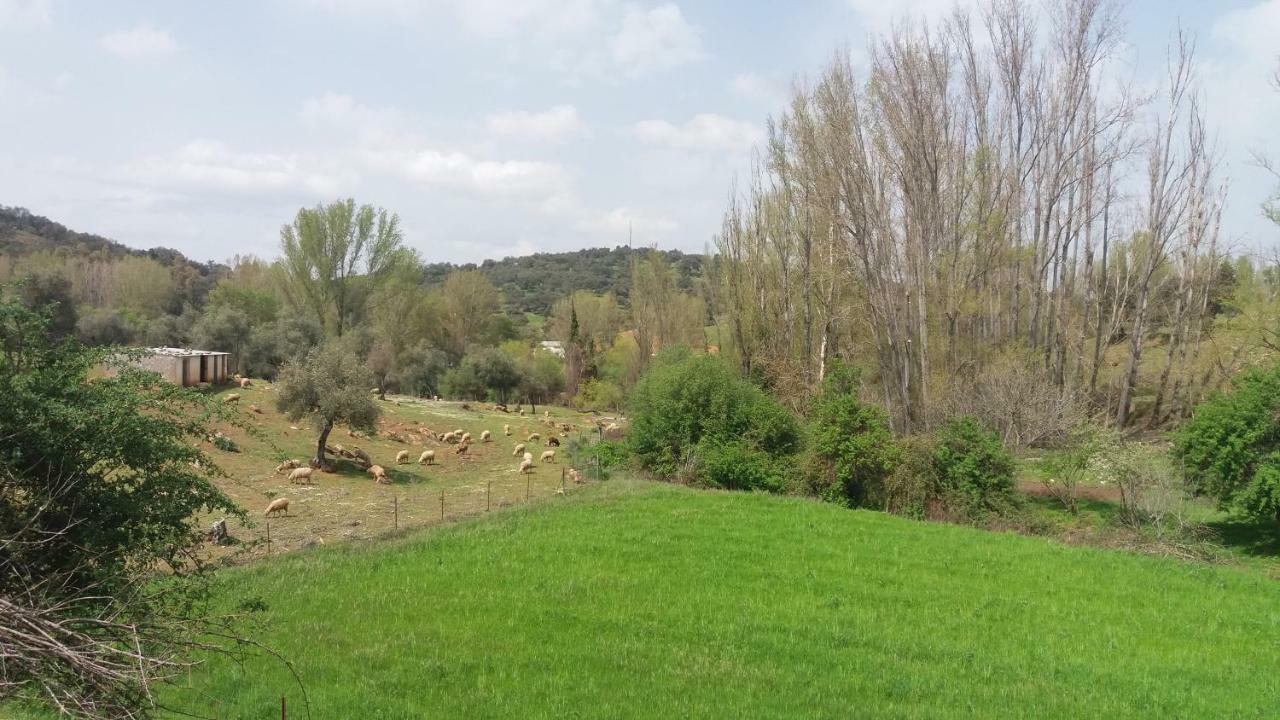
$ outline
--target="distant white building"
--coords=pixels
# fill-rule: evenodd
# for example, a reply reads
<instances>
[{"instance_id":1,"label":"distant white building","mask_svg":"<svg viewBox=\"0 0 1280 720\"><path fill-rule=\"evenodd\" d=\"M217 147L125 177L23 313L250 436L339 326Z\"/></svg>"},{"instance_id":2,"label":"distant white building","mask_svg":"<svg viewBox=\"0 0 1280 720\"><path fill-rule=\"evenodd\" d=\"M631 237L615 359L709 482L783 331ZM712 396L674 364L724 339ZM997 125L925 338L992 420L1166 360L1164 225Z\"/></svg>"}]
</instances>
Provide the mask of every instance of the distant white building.
<instances>
[{"instance_id":1,"label":"distant white building","mask_svg":"<svg viewBox=\"0 0 1280 720\"><path fill-rule=\"evenodd\" d=\"M540 348L553 354L562 359L565 358L565 350L562 343L556 340L549 340L538 343Z\"/></svg>"}]
</instances>

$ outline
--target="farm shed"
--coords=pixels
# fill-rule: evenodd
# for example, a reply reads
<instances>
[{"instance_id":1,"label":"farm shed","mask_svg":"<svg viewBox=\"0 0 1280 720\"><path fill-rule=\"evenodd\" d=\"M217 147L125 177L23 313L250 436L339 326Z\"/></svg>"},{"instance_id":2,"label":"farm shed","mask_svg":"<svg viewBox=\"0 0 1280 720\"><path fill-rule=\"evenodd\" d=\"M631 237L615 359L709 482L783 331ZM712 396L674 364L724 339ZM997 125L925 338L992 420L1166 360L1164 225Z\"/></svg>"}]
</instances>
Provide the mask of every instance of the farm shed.
<instances>
[{"instance_id":1,"label":"farm shed","mask_svg":"<svg viewBox=\"0 0 1280 720\"><path fill-rule=\"evenodd\" d=\"M192 386L203 382L218 384L226 382L227 376L229 353L168 347L145 348L144 355L133 363L141 368L159 373L166 380L180 386Z\"/></svg>"}]
</instances>

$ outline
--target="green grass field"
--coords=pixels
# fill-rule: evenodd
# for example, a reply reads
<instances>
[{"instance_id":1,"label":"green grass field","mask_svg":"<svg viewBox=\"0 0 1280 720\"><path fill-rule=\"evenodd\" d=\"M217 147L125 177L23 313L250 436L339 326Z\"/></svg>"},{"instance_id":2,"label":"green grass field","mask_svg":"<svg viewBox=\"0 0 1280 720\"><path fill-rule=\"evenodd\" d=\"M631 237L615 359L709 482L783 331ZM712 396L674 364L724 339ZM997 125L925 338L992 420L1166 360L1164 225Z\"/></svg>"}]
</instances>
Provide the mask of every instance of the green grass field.
<instances>
[{"instance_id":1,"label":"green grass field","mask_svg":"<svg viewBox=\"0 0 1280 720\"><path fill-rule=\"evenodd\" d=\"M1067 546L1050 541L921 522L801 500L617 480L537 503L388 540L320 547L220 572L226 603L265 600L263 639L294 661L309 691L311 718L536 717L619 718L734 717L1277 717L1280 707L1280 586L1260 572ZM286 693L293 717L304 717L302 695L283 665L259 657L242 666L216 659L169 699L194 712L224 718L270 718Z\"/></svg>"}]
</instances>

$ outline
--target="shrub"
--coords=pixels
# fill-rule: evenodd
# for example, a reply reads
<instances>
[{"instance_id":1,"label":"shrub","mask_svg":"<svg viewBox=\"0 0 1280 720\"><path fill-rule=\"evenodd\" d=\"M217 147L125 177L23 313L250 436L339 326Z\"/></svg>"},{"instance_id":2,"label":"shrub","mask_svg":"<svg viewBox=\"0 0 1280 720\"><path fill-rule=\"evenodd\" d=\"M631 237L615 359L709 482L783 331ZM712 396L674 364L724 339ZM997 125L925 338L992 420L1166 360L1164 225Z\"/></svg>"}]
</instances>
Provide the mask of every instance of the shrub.
<instances>
[{"instance_id":1,"label":"shrub","mask_svg":"<svg viewBox=\"0 0 1280 720\"><path fill-rule=\"evenodd\" d=\"M892 471L884 480L878 491L868 498L868 504L894 514L921 519L928 517L933 507L940 498L940 485L933 458L937 443L930 434L901 438L897 444L897 461Z\"/></svg>"},{"instance_id":2,"label":"shrub","mask_svg":"<svg viewBox=\"0 0 1280 720\"><path fill-rule=\"evenodd\" d=\"M882 408L862 403L856 395L859 376L857 369L836 363L827 374L822 391L812 402L812 425L809 460L806 464L810 490L824 499L840 501L855 506L866 505L882 494L882 486L897 464L899 452L889 427L887 415Z\"/></svg>"},{"instance_id":3,"label":"shrub","mask_svg":"<svg viewBox=\"0 0 1280 720\"><path fill-rule=\"evenodd\" d=\"M995 358L971 376L961 376L952 380L935 412L946 418L972 416L988 427L996 430L1006 445L1014 448L1052 444L1065 440L1072 429L1082 423L1085 417L1085 399L1078 393L1061 389L1047 370L1033 360L1016 355Z\"/></svg>"},{"instance_id":4,"label":"shrub","mask_svg":"<svg viewBox=\"0 0 1280 720\"><path fill-rule=\"evenodd\" d=\"M1192 416L1174 436L1173 454L1184 469L1188 482L1195 491L1215 498L1223 508L1250 517L1280 520L1280 365L1265 371L1251 371L1238 376L1233 392L1217 394L1197 407Z\"/></svg>"},{"instance_id":5,"label":"shrub","mask_svg":"<svg viewBox=\"0 0 1280 720\"><path fill-rule=\"evenodd\" d=\"M950 420L937 432L937 443L933 452L933 464L941 489L953 504L958 503L962 508L971 512L996 509L1011 498L1014 482L1014 460L996 433L985 428L974 418L962 417Z\"/></svg>"},{"instance_id":6,"label":"shrub","mask_svg":"<svg viewBox=\"0 0 1280 720\"><path fill-rule=\"evenodd\" d=\"M1068 436L1068 441L1064 447L1049 454L1041 463L1045 476L1045 486L1049 494L1061 502L1067 511L1074 514L1078 511L1079 483L1089 475L1099 459L1112 456L1120 447L1121 441L1116 432L1090 424L1082 424L1073 429Z\"/></svg>"},{"instance_id":7,"label":"shrub","mask_svg":"<svg viewBox=\"0 0 1280 720\"><path fill-rule=\"evenodd\" d=\"M798 425L794 417L765 392L737 376L717 356L672 354L663 352L636 386L629 405L632 422L628 432L628 441L641 466L663 477L673 477L687 463L695 465L699 449L705 456L714 446L737 443L775 458L795 453L799 439Z\"/></svg>"},{"instance_id":8,"label":"shrub","mask_svg":"<svg viewBox=\"0 0 1280 720\"><path fill-rule=\"evenodd\" d=\"M598 379L588 379L581 384L579 391L573 402L576 407L586 409L599 409L614 410L620 408L624 401L624 393L620 386L608 380Z\"/></svg>"},{"instance_id":9,"label":"shrub","mask_svg":"<svg viewBox=\"0 0 1280 720\"><path fill-rule=\"evenodd\" d=\"M723 489L744 490L766 490L779 493L785 486L785 475L773 457L743 441L722 442L706 439L699 444L695 454L694 465L697 479L707 485Z\"/></svg>"},{"instance_id":10,"label":"shrub","mask_svg":"<svg viewBox=\"0 0 1280 720\"><path fill-rule=\"evenodd\" d=\"M219 450L232 453L239 452L239 448L236 444L230 437L220 433L216 433L212 439L212 445Z\"/></svg>"}]
</instances>

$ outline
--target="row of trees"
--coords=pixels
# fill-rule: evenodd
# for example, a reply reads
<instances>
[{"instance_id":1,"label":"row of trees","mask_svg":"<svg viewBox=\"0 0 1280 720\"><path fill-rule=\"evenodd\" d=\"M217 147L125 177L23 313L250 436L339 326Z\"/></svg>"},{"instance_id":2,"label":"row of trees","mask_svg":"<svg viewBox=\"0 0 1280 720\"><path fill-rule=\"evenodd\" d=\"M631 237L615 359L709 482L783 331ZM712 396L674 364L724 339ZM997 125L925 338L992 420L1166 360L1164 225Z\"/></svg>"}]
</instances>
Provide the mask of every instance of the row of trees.
<instances>
[{"instance_id":1,"label":"row of trees","mask_svg":"<svg viewBox=\"0 0 1280 720\"><path fill-rule=\"evenodd\" d=\"M1116 5L1108 0L1057 0L1044 15L1014 0L995 0L977 18L959 11L939 26L904 25L872 43L868 70L860 75L846 56L835 59L815 82L799 84L786 111L774 122L747 188L733 196L717 240L713 308L742 371L773 383L787 396L805 398L818 387L834 356L854 358L874 371L870 378L899 431L922 429L996 353L1015 347L1057 392L1086 397L1122 426L1132 423L1140 372L1154 375L1142 410L1152 425L1182 416L1213 381L1196 372L1221 288L1224 250L1217 234L1222 201L1193 72L1194 43L1176 37L1161 89L1142 97L1116 79L1123 40ZM1152 338L1159 336L1159 356L1150 358Z\"/></svg>"}]
</instances>

